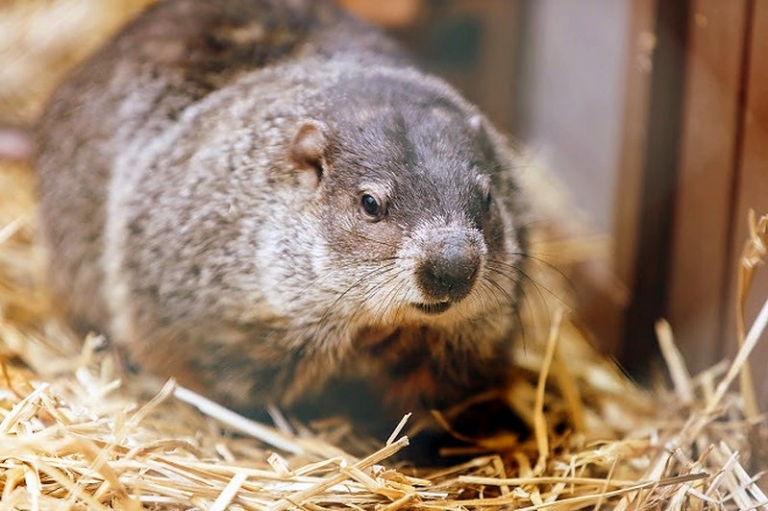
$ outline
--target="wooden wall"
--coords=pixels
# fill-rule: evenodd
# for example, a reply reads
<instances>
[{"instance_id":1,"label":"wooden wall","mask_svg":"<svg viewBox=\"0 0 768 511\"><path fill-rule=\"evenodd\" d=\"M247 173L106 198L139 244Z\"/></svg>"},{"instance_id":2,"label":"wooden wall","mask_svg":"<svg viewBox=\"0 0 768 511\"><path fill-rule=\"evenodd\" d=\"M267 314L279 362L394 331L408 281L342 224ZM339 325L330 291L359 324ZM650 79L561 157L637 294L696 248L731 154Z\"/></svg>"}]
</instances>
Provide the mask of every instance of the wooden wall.
<instances>
[{"instance_id":1,"label":"wooden wall","mask_svg":"<svg viewBox=\"0 0 768 511\"><path fill-rule=\"evenodd\" d=\"M663 26L669 19L660 0L635 0L637 10L657 24L646 33L655 34L651 71L642 77L630 70L625 139L625 193L633 196L618 215L615 230L618 239L624 238L629 249L617 255L617 265L633 289L634 301L627 310L623 341L626 364L633 367L646 364L654 348L648 334L656 317L667 317L676 333L676 338L692 371L697 373L736 352L736 270L747 233L747 211L753 209L759 214L768 213L768 0L691 0L684 9L685 23ZM768 405L768 344L762 342L751 360L757 385L762 392L763 406ZM748 326L768 295L768 274L759 272L746 313ZM652 123L654 100L680 86L680 102L666 103L660 115L668 117L660 132ZM663 66L677 51L660 32L671 30L683 51L679 62L684 73L678 76ZM669 138L675 138L674 149L666 161L648 165L661 146L670 151ZM643 233L666 232L647 243ZM648 266L661 263L662 268L648 272ZM666 83L667 89L653 88L657 83ZM648 179L653 173L661 176L659 180ZM679 126L673 119L679 115Z\"/></svg>"}]
</instances>

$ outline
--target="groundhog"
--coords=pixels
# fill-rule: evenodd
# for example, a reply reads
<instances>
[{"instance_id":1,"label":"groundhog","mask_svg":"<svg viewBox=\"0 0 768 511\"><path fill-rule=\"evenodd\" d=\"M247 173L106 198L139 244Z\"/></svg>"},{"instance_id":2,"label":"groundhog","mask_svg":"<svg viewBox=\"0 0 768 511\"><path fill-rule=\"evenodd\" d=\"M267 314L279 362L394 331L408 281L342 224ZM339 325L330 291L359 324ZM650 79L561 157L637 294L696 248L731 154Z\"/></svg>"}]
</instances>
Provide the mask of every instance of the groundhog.
<instances>
[{"instance_id":1,"label":"groundhog","mask_svg":"<svg viewBox=\"0 0 768 511\"><path fill-rule=\"evenodd\" d=\"M314 395L330 380L351 381L373 390L383 405L402 412L446 408L484 390L505 385L512 369L511 348L520 326L516 318L526 261L526 199L517 186L518 159L512 146L477 109L442 80L419 71L394 41L324 0L164 0L149 8L68 78L53 95L37 127L35 163L41 202L42 231L51 256L50 275L54 294L79 332L103 332L140 370L177 378L181 383L236 409L247 410L270 404L285 406Z\"/></svg>"}]
</instances>

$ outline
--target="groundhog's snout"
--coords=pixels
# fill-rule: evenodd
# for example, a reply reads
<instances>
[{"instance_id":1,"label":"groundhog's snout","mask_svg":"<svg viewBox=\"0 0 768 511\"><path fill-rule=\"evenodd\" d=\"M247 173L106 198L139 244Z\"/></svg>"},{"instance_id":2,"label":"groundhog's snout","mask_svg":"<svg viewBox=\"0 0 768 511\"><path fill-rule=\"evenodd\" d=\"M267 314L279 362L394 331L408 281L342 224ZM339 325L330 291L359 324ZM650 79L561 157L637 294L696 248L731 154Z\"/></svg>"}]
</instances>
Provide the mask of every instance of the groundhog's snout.
<instances>
[{"instance_id":1,"label":"groundhog's snout","mask_svg":"<svg viewBox=\"0 0 768 511\"><path fill-rule=\"evenodd\" d=\"M467 296L471 290L478 275L481 262L481 252L477 242L465 232L452 232L435 235L424 248L424 257L417 266L416 271L417 282L421 290L428 299L438 302L455 303Z\"/></svg>"}]
</instances>

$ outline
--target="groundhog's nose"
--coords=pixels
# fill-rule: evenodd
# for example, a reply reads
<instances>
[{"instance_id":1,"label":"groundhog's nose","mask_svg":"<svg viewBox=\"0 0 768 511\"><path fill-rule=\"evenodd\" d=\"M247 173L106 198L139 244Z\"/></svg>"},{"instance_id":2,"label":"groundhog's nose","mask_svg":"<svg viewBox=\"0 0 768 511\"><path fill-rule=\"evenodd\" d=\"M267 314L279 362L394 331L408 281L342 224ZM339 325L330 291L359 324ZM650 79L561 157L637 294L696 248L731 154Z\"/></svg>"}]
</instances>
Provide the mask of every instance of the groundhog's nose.
<instances>
[{"instance_id":1,"label":"groundhog's nose","mask_svg":"<svg viewBox=\"0 0 768 511\"><path fill-rule=\"evenodd\" d=\"M416 273L418 284L427 298L437 301L457 302L468 295L476 279L480 263L480 254L476 247L464 236L455 235L435 240L425 252L425 258L417 268Z\"/></svg>"}]
</instances>

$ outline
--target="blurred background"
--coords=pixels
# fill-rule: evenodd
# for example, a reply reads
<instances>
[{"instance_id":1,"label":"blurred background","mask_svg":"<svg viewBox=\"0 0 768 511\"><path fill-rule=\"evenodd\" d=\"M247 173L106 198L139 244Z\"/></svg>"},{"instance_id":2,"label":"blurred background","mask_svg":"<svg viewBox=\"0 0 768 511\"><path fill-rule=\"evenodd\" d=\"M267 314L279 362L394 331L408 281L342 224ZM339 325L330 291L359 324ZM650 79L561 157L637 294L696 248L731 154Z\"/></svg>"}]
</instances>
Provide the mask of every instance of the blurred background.
<instances>
[{"instance_id":1,"label":"blurred background","mask_svg":"<svg viewBox=\"0 0 768 511\"><path fill-rule=\"evenodd\" d=\"M587 264L567 271L580 302L580 315L598 345L637 377L644 380L659 358L653 324L667 317L692 372L697 373L736 353L736 274L747 231L747 210L768 214L768 0L396 0L338 0L352 12L382 27L404 43L424 67L448 79L525 147L532 167L544 169L558 178L571 197L561 214L563 219L578 218L591 236L604 241ZM151 0L0 0L0 154L10 155L16 146L12 134L30 127L50 91L60 77ZM768 409L768 345L763 341L752 360L763 409ZM758 273L746 310L748 326L768 295L768 277Z\"/></svg>"}]
</instances>

